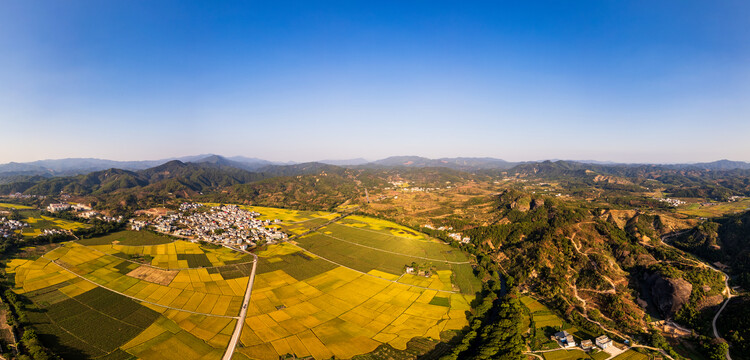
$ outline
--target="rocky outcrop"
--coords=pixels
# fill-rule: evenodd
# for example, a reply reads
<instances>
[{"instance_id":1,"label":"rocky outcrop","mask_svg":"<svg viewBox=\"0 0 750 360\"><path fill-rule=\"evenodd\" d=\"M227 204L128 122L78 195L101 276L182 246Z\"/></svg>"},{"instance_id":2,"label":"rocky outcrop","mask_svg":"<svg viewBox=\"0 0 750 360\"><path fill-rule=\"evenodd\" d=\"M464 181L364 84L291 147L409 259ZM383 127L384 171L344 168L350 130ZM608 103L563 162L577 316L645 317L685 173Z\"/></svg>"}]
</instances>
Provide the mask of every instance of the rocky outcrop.
<instances>
[{"instance_id":1,"label":"rocky outcrop","mask_svg":"<svg viewBox=\"0 0 750 360\"><path fill-rule=\"evenodd\" d=\"M654 303L662 315L667 318L673 318L675 315L689 299L692 291L692 284L682 279L666 278L657 273L650 276L645 280L651 290L651 299Z\"/></svg>"},{"instance_id":2,"label":"rocky outcrop","mask_svg":"<svg viewBox=\"0 0 750 360\"><path fill-rule=\"evenodd\" d=\"M533 199L532 201L531 199L530 208L532 210L534 210L544 205L544 203L545 203L543 199Z\"/></svg>"}]
</instances>

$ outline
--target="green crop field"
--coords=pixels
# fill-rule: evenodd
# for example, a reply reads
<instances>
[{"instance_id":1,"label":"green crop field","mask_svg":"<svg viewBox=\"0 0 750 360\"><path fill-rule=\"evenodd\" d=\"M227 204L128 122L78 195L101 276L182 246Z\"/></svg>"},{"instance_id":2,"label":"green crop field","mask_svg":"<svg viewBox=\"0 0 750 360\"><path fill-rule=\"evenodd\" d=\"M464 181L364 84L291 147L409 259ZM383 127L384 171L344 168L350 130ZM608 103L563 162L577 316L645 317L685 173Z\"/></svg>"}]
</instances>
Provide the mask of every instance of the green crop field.
<instances>
[{"instance_id":1,"label":"green crop field","mask_svg":"<svg viewBox=\"0 0 750 360\"><path fill-rule=\"evenodd\" d=\"M468 259L462 252L449 246L437 240L429 240L421 238L414 238L398 236L364 228L353 227L334 223L318 230L321 233L343 242L348 242L396 253L410 256L456 262L464 262Z\"/></svg>"},{"instance_id":2,"label":"green crop field","mask_svg":"<svg viewBox=\"0 0 750 360\"><path fill-rule=\"evenodd\" d=\"M712 205L704 206L698 203L695 203L679 206L676 212L688 215L711 218L733 213L744 211L750 209L750 199L744 199L739 201L719 203Z\"/></svg>"},{"instance_id":3,"label":"green crop field","mask_svg":"<svg viewBox=\"0 0 750 360\"><path fill-rule=\"evenodd\" d=\"M615 360L646 360L650 358L646 355L642 353L632 350L628 350L613 358Z\"/></svg>"},{"instance_id":4,"label":"green crop field","mask_svg":"<svg viewBox=\"0 0 750 360\"><path fill-rule=\"evenodd\" d=\"M591 357L587 355L584 351L575 349L576 350L561 350L549 352L542 353L542 356L547 360L571 360L586 359L590 359Z\"/></svg>"},{"instance_id":5,"label":"green crop field","mask_svg":"<svg viewBox=\"0 0 750 360\"><path fill-rule=\"evenodd\" d=\"M20 212L24 217L23 221L27 223L30 227L24 228L21 232L22 235L30 237L41 235L45 229L57 229L74 231L78 229L88 227L89 225L79 222L62 219L41 215L41 211L37 210L21 210Z\"/></svg>"},{"instance_id":6,"label":"green crop field","mask_svg":"<svg viewBox=\"0 0 750 360\"><path fill-rule=\"evenodd\" d=\"M129 246L146 245L155 245L171 243L174 239L148 231L131 231L127 230L109 234L104 236L87 239L83 239L78 241L80 244L87 245L107 245L115 243L116 244Z\"/></svg>"},{"instance_id":7,"label":"green crop field","mask_svg":"<svg viewBox=\"0 0 750 360\"><path fill-rule=\"evenodd\" d=\"M450 265L443 262L429 261L406 255L402 255L381 251L360 246L356 244L340 241L319 233L308 235L297 240L300 246L313 253L333 261L364 272L368 272L372 270L378 270L398 275L404 273L404 266L411 264L413 262L429 266L433 266L439 269L449 269Z\"/></svg>"},{"instance_id":8,"label":"green crop field","mask_svg":"<svg viewBox=\"0 0 750 360\"><path fill-rule=\"evenodd\" d=\"M62 293L59 288L28 294L30 299L36 304L44 306L42 311L30 311L30 320L42 338L59 354L64 357L78 358L83 356L97 357L111 353L144 330L161 315L128 298L98 287L73 297L69 297ZM50 303L50 298L57 298L54 302Z\"/></svg>"},{"instance_id":9,"label":"green crop field","mask_svg":"<svg viewBox=\"0 0 750 360\"><path fill-rule=\"evenodd\" d=\"M544 305L540 303L536 300L528 296L523 296L518 299L528 310L530 315L529 319L534 326L528 329L531 333L531 348L537 350L544 350L557 348L560 346L555 342L549 340L549 332L554 331L565 330L579 337L582 334L588 335L566 323L558 316Z\"/></svg>"}]
</instances>

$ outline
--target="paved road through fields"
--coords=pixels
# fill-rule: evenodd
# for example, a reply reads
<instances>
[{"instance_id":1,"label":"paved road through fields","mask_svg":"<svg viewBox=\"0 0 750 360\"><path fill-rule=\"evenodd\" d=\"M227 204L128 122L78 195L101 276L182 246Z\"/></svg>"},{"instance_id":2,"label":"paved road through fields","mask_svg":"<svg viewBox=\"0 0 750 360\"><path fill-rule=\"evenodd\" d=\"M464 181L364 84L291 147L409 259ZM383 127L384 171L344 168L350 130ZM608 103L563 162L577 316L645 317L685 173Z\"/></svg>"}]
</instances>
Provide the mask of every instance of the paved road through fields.
<instances>
[{"instance_id":1,"label":"paved road through fields","mask_svg":"<svg viewBox=\"0 0 750 360\"><path fill-rule=\"evenodd\" d=\"M238 342L240 339L242 329L244 325L248 307L250 301L252 289L254 282L258 260L257 255L248 252L242 251L243 252L253 255L254 259L253 264L246 291L235 329L222 360L231 360ZM231 248L234 250L241 251L237 249Z\"/></svg>"}]
</instances>

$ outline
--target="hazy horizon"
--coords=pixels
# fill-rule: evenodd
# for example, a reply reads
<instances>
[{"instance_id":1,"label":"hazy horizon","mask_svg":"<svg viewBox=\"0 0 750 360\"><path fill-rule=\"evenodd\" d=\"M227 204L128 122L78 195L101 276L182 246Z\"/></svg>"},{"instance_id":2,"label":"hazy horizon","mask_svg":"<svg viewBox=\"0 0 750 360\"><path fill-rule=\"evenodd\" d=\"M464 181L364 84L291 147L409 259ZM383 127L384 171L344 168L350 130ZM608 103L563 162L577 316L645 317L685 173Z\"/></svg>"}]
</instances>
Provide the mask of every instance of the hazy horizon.
<instances>
[{"instance_id":1,"label":"hazy horizon","mask_svg":"<svg viewBox=\"0 0 750 360\"><path fill-rule=\"evenodd\" d=\"M31 163L43 161L53 161L66 160L87 159L109 161L129 162L150 161L168 161L174 159L187 158L205 156L218 156L229 159L237 157L254 158L280 164L285 163L298 163L315 162L359 160L363 160L369 163L393 157L420 157L434 160L446 158L490 158L498 160L504 160L513 163L533 162L556 161L588 162L620 164L647 164L660 165L683 164L706 163L721 161L733 161L746 162L750 163L750 161L723 158L704 161L666 162L621 162L608 160L592 159L573 159L551 158L529 159L511 160L499 157L487 156L454 156L432 157L420 155L392 155L381 158L366 158L357 156L341 158L333 158L302 160L289 159L285 160L276 160L243 155L227 155L212 153L172 156L161 158L121 159L116 159L96 157L77 157L55 158L48 158L25 161L12 161L5 163L0 163L0 165L10 163Z\"/></svg>"},{"instance_id":2,"label":"hazy horizon","mask_svg":"<svg viewBox=\"0 0 750 360\"><path fill-rule=\"evenodd\" d=\"M626 163L692 163L728 159L750 162L750 28L746 27L750 3L741 1L707 3L698 1L630 2L525 2L520 4L432 2L339 3L335 2L157 2L141 1L101 2L85 0L80 2L8 1L0 5L0 163L67 158L96 158L125 161L169 158L201 153L232 154L283 162L357 158L380 159L396 155L416 154L426 157L493 157L515 162L536 159L589 159Z\"/></svg>"}]
</instances>

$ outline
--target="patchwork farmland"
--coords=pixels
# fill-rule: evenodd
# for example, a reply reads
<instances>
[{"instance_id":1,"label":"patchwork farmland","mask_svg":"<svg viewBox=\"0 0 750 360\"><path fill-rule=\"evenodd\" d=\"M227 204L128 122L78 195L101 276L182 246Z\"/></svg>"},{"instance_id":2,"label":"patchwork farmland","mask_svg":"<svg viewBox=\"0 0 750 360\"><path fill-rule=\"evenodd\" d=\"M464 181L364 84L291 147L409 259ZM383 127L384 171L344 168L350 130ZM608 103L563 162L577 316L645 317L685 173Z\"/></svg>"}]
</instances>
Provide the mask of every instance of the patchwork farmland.
<instances>
[{"instance_id":1,"label":"patchwork farmland","mask_svg":"<svg viewBox=\"0 0 750 360\"><path fill-rule=\"evenodd\" d=\"M97 238L68 242L34 260L15 259L7 263L6 271L15 281L13 291L28 298L39 311L34 311L32 321L39 334L66 358L151 359L220 359L226 351L238 321L242 321L239 344L234 351L233 359L277 359L288 354L319 359L348 358L372 352L384 344L403 351L414 338L441 340L449 333L467 326L466 315L480 283L474 276L467 257L456 249L396 224L381 220L351 216L323 227L301 238L256 249L257 270L245 318L239 317L254 260L252 254L213 245L178 240L148 232L124 231ZM279 227L296 229L300 234L335 219L339 214L289 211L280 209L251 208L270 218L280 219ZM406 266L415 266L413 273L406 273Z\"/></svg>"}]
</instances>

